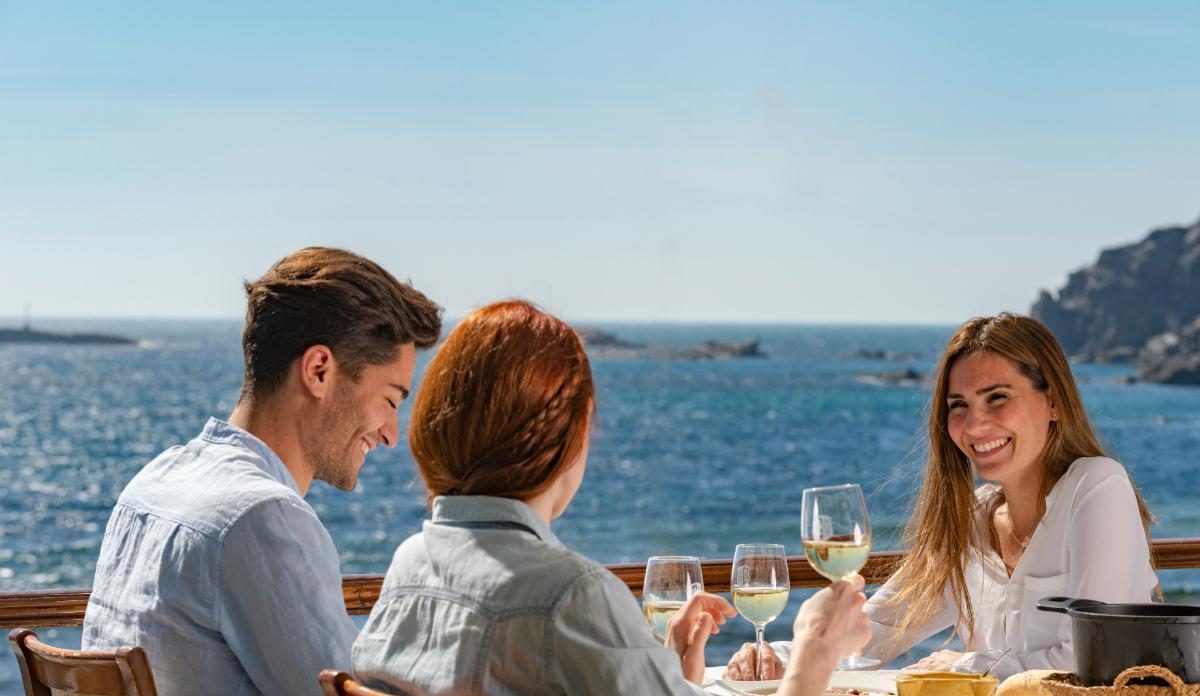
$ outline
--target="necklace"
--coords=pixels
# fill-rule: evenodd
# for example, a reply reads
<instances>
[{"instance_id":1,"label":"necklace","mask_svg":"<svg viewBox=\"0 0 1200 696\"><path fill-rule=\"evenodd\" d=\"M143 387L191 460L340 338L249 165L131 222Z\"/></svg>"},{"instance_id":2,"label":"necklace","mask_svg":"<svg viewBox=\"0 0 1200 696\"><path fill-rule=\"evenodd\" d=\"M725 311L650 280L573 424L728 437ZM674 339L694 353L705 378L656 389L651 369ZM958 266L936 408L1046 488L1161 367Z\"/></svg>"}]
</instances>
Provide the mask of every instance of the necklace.
<instances>
[{"instance_id":1,"label":"necklace","mask_svg":"<svg viewBox=\"0 0 1200 696\"><path fill-rule=\"evenodd\" d=\"M1024 551L1028 546L1032 537L1032 531L1023 541L1015 534L1015 526L1005 507L1003 510L1003 515L1009 521L1007 526L1011 539ZM1001 515L1001 509L997 509L996 515Z\"/></svg>"},{"instance_id":2,"label":"necklace","mask_svg":"<svg viewBox=\"0 0 1200 696\"><path fill-rule=\"evenodd\" d=\"M1030 542L1031 541L1032 533L1023 541L1019 538L1017 536L1011 525L1011 519L1010 524L1009 530L1011 538L1020 546L1022 550L1025 550Z\"/></svg>"}]
</instances>

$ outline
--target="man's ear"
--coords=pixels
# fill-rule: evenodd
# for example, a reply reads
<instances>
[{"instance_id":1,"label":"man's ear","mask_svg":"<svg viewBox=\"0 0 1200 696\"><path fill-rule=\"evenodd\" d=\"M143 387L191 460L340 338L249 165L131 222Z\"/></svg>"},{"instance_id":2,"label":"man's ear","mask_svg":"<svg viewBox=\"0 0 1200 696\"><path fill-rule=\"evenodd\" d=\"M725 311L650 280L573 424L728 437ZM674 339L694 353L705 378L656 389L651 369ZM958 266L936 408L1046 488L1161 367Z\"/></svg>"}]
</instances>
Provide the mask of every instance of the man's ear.
<instances>
[{"instance_id":1,"label":"man's ear","mask_svg":"<svg viewBox=\"0 0 1200 696\"><path fill-rule=\"evenodd\" d=\"M300 380L303 387L311 396L319 399L330 393L332 378L337 369L337 364L332 352L327 346L320 344L315 344L306 349L299 359Z\"/></svg>"}]
</instances>

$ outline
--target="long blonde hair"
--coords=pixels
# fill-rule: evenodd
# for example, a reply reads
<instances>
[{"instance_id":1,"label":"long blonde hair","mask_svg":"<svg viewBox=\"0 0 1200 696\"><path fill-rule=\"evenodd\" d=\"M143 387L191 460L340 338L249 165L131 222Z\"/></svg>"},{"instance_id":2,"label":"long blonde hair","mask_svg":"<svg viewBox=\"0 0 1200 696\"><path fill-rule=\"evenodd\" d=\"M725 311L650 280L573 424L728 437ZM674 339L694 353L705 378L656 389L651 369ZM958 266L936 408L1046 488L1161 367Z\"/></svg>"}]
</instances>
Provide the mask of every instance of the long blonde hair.
<instances>
[{"instance_id":1,"label":"long blonde hair","mask_svg":"<svg viewBox=\"0 0 1200 696\"><path fill-rule=\"evenodd\" d=\"M928 417L929 454L917 503L904 533L903 546L909 551L897 571L899 589L889 602L904 609L896 643L905 643L913 631L929 622L948 586L959 615L956 630L966 642L971 640L975 613L966 587L965 568L969 553L983 553L982 544L994 538L990 523L983 530L976 527L980 504L975 495L975 475L971 463L949 436L947 395L950 370L959 358L986 350L1012 360L1038 391L1045 393L1056 409L1057 419L1049 424L1048 437L1040 458L1043 466L1038 515L1044 513L1045 497L1077 458L1106 455L1091 426L1064 353L1048 328L1032 318L1002 312L996 316L973 318L962 325L948 343L938 366ZM1133 489L1146 533L1153 519L1135 485Z\"/></svg>"}]
</instances>

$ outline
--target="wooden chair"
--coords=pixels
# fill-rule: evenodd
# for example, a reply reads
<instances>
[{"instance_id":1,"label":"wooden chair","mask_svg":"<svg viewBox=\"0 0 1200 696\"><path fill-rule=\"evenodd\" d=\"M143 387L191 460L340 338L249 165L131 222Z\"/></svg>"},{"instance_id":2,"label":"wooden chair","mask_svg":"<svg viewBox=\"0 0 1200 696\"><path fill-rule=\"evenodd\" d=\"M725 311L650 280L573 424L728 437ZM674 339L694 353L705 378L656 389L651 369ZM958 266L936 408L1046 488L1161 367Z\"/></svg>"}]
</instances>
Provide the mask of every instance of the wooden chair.
<instances>
[{"instance_id":1,"label":"wooden chair","mask_svg":"<svg viewBox=\"0 0 1200 696\"><path fill-rule=\"evenodd\" d=\"M325 696L389 696L393 693L397 693L403 696L433 696L416 685L405 685L395 692L382 692L365 686L354 681L352 677L347 673L332 669L325 669L320 673L318 678ZM441 694L441 696L461 696L466 692L452 692Z\"/></svg>"},{"instance_id":2,"label":"wooden chair","mask_svg":"<svg viewBox=\"0 0 1200 696\"><path fill-rule=\"evenodd\" d=\"M325 669L319 674L318 679L325 696L389 696L385 693L367 687L355 682L349 674L333 669Z\"/></svg>"},{"instance_id":3,"label":"wooden chair","mask_svg":"<svg viewBox=\"0 0 1200 696\"><path fill-rule=\"evenodd\" d=\"M39 641L31 629L14 629L9 634L9 639L19 664L26 696L158 696L147 654L142 647L123 647L114 652L85 652L54 647Z\"/></svg>"}]
</instances>

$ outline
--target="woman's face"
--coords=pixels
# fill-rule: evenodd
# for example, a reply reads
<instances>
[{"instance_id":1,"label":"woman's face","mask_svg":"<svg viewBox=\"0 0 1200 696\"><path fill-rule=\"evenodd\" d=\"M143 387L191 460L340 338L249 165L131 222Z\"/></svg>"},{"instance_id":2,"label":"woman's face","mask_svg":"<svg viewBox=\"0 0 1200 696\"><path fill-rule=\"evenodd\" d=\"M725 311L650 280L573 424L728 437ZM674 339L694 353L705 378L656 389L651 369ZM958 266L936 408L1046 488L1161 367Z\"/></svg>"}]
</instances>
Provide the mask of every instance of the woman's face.
<instances>
[{"instance_id":1,"label":"woman's face","mask_svg":"<svg viewBox=\"0 0 1200 696\"><path fill-rule=\"evenodd\" d=\"M959 358L952 366L949 375L947 427L952 440L975 466L981 478L1012 486L1031 480L1040 480L1042 469L1041 455L1047 440L1050 424L1057 416L1047 394L1036 390L1014 361L990 351L982 351Z\"/></svg>"}]
</instances>

